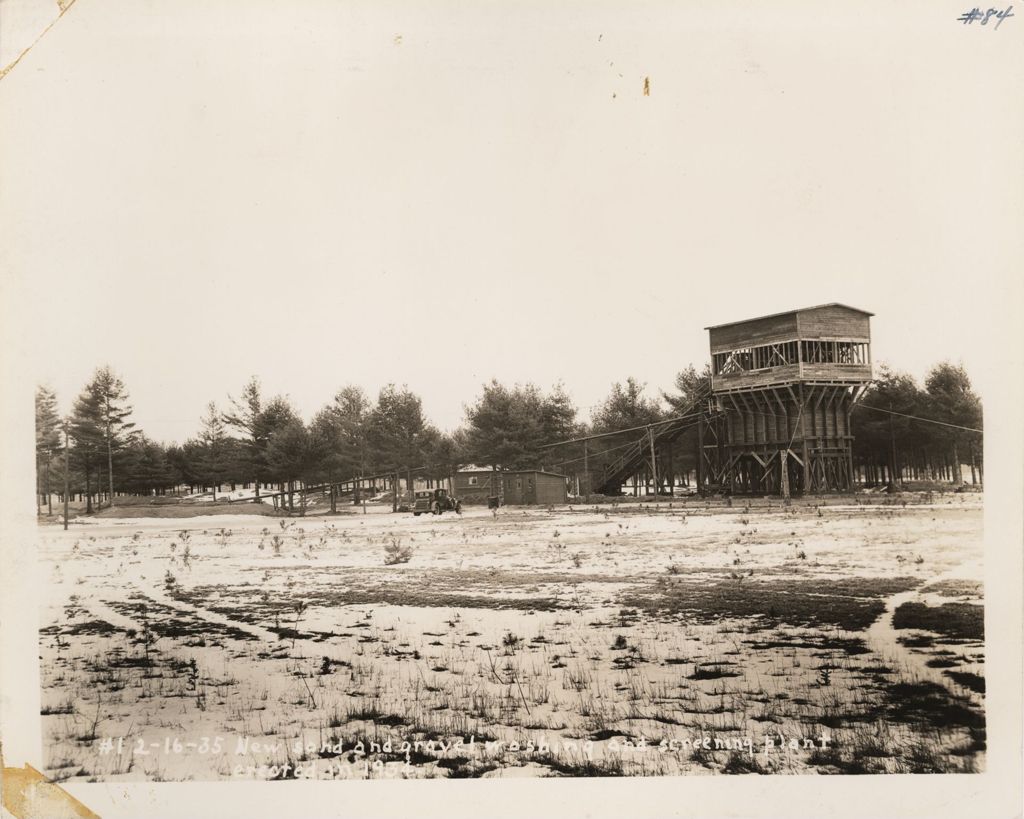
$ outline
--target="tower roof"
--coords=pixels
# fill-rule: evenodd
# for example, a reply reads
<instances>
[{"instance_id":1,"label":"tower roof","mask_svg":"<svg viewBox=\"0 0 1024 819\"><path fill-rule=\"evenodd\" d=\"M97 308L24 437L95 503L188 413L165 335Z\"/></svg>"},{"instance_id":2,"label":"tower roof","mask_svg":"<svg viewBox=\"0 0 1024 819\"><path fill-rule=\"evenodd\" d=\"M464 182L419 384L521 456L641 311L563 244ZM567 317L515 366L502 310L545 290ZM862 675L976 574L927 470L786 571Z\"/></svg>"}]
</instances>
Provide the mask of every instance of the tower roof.
<instances>
[{"instance_id":1,"label":"tower roof","mask_svg":"<svg viewBox=\"0 0 1024 819\"><path fill-rule=\"evenodd\" d=\"M827 303L818 305L779 312L736 321L727 322L720 324L705 327L704 330L710 330L771 318L808 312L825 308L833 308L837 307L868 316L874 316L871 312L840 303Z\"/></svg>"}]
</instances>

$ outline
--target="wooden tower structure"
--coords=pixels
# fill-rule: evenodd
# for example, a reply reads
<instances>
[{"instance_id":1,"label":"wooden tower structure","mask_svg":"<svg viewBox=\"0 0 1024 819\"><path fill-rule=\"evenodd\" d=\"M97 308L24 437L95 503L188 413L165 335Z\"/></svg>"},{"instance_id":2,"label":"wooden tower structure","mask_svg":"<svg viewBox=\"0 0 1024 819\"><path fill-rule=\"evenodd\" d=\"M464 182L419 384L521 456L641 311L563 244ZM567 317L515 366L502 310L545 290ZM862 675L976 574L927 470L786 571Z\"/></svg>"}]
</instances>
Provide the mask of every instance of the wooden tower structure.
<instances>
[{"instance_id":1,"label":"wooden tower structure","mask_svg":"<svg viewBox=\"0 0 1024 819\"><path fill-rule=\"evenodd\" d=\"M874 314L841 304L832 303L705 328L709 331L712 365L711 410L717 410L710 442L703 434L700 446L708 481L729 492L789 496L791 492L849 492L854 484L850 412L872 378L869 319Z\"/></svg>"}]
</instances>

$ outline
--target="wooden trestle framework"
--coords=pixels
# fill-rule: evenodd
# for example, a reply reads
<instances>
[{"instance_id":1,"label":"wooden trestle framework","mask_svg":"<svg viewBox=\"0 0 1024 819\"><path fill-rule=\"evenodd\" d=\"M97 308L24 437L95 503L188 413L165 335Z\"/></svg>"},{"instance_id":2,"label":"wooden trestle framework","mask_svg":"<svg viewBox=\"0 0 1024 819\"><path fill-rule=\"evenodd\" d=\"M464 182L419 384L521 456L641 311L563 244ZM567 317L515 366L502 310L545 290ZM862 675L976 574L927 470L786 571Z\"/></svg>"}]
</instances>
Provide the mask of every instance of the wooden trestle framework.
<instances>
[{"instance_id":1,"label":"wooden trestle framework","mask_svg":"<svg viewBox=\"0 0 1024 819\"><path fill-rule=\"evenodd\" d=\"M745 391L739 390L715 394L707 409L699 446L706 483L731 493L748 494L770 494L813 493L850 491L853 486L852 436L850 422L852 408L865 389L863 384L819 383L799 383Z\"/></svg>"}]
</instances>

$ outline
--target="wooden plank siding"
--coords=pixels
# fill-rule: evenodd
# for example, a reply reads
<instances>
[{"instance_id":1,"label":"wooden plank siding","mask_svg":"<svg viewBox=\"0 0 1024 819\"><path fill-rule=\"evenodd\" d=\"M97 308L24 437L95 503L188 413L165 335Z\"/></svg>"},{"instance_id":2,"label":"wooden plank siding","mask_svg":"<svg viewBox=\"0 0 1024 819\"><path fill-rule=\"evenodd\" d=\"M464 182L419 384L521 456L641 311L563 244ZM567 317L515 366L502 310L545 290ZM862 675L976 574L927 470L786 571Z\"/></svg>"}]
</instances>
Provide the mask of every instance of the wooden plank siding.
<instances>
[{"instance_id":1,"label":"wooden plank siding","mask_svg":"<svg viewBox=\"0 0 1024 819\"><path fill-rule=\"evenodd\" d=\"M498 493L491 491L492 473L489 471L458 471L453 477L453 493L456 497L464 499L482 499Z\"/></svg>"},{"instance_id":2,"label":"wooden plank siding","mask_svg":"<svg viewBox=\"0 0 1024 819\"><path fill-rule=\"evenodd\" d=\"M802 363L799 368L799 379L810 381L855 381L859 382L870 381L872 377L872 369L870 364L812 364Z\"/></svg>"},{"instance_id":3,"label":"wooden plank siding","mask_svg":"<svg viewBox=\"0 0 1024 819\"><path fill-rule=\"evenodd\" d=\"M827 305L820 307L796 312L799 339L841 339L863 341L870 341L870 314L840 305Z\"/></svg>"},{"instance_id":4,"label":"wooden plank siding","mask_svg":"<svg viewBox=\"0 0 1024 819\"><path fill-rule=\"evenodd\" d=\"M562 504L567 502L567 492L566 479L564 475L537 470L525 470L493 473L488 470L469 470L457 472L453 479L453 495L465 499L481 499L501 494L507 505ZM496 482L492 481L496 474Z\"/></svg>"},{"instance_id":5,"label":"wooden plank siding","mask_svg":"<svg viewBox=\"0 0 1024 819\"><path fill-rule=\"evenodd\" d=\"M764 389L746 393L740 392L723 393L718 396L718 406L724 413L729 445L775 448L798 444L805 439L824 442L829 446L843 446L842 442L852 434L849 425L849 411L852 407L854 387L838 385L815 386L803 389L804 398L801 403L797 389L782 388Z\"/></svg>"},{"instance_id":6,"label":"wooden plank siding","mask_svg":"<svg viewBox=\"0 0 1024 819\"><path fill-rule=\"evenodd\" d=\"M562 504L567 502L567 485L565 476L544 473L537 473L536 502L540 504Z\"/></svg>"},{"instance_id":7,"label":"wooden plank siding","mask_svg":"<svg viewBox=\"0 0 1024 819\"><path fill-rule=\"evenodd\" d=\"M713 375L713 387L714 391L738 389L749 389L763 387L788 381L795 381L800 378L800 365L797 364L754 371Z\"/></svg>"},{"instance_id":8,"label":"wooden plank siding","mask_svg":"<svg viewBox=\"0 0 1024 819\"><path fill-rule=\"evenodd\" d=\"M522 471L503 474L505 503L512 505L553 504L564 504L567 500L566 476L540 471Z\"/></svg>"},{"instance_id":9,"label":"wooden plank siding","mask_svg":"<svg viewBox=\"0 0 1024 819\"><path fill-rule=\"evenodd\" d=\"M754 346L798 338L798 330L797 313L792 313L709 328L711 348L712 353L727 351L746 346Z\"/></svg>"},{"instance_id":10,"label":"wooden plank siding","mask_svg":"<svg viewBox=\"0 0 1024 819\"><path fill-rule=\"evenodd\" d=\"M843 305L830 304L708 328L712 358L712 391L752 390L807 381L854 384L869 381L872 376L870 349L870 313ZM798 362L789 354L790 363L753 369L750 362L765 362L764 348L768 345L784 345L791 350L790 343L795 343Z\"/></svg>"}]
</instances>

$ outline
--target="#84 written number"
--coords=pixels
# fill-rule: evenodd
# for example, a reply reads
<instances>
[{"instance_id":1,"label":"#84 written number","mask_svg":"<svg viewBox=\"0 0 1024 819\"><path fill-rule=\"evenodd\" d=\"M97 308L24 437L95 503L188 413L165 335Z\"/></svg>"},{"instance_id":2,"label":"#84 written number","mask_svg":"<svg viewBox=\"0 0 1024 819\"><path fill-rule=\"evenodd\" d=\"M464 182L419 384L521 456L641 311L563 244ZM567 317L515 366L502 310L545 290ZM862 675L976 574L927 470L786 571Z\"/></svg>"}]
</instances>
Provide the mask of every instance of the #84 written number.
<instances>
[{"instance_id":1,"label":"#84 written number","mask_svg":"<svg viewBox=\"0 0 1024 819\"><path fill-rule=\"evenodd\" d=\"M956 19L966 25L979 21L982 26L987 25L991 17L996 20L994 29L998 29L1004 19L1015 16L1012 12L1012 4L1001 11L994 8L990 8L985 11L981 11L977 6L964 13Z\"/></svg>"}]
</instances>

